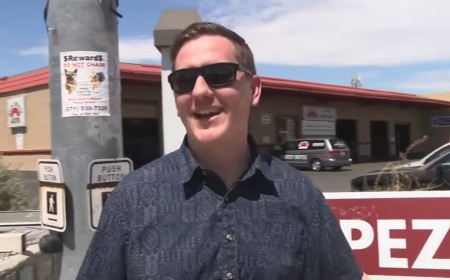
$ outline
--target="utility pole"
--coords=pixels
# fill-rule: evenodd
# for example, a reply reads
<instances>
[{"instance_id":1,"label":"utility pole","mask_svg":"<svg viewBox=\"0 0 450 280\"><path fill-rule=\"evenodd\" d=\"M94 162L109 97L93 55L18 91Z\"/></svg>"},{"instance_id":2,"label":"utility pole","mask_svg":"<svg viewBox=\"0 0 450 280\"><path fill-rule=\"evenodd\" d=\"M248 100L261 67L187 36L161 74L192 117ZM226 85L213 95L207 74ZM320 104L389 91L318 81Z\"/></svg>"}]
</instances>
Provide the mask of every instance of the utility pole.
<instances>
[{"instance_id":1,"label":"utility pole","mask_svg":"<svg viewBox=\"0 0 450 280\"><path fill-rule=\"evenodd\" d=\"M123 157L121 105L121 88L118 49L118 17L122 17L117 11L118 0L48 0L44 13L48 36L50 79L51 139L52 159L59 161L66 186L65 195L66 227L63 232L52 231L52 235L41 241L41 247L47 253L55 253L55 280L75 280L78 272L94 233L89 224L89 205L87 197L88 173L88 165L94 160Z\"/></svg>"}]
</instances>

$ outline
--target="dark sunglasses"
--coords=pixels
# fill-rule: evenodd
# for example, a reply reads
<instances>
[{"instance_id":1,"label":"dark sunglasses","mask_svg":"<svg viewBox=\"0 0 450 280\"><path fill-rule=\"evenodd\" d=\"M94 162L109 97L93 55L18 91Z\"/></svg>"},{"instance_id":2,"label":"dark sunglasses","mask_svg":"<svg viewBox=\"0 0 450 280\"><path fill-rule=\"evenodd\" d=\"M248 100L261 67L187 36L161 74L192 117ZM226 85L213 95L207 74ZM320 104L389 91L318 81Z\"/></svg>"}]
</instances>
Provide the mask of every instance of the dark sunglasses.
<instances>
[{"instance_id":1,"label":"dark sunglasses","mask_svg":"<svg viewBox=\"0 0 450 280\"><path fill-rule=\"evenodd\" d=\"M174 93L178 94L190 92L192 91L199 76L203 77L209 87L214 88L227 86L233 83L236 79L236 75L237 71L241 71L252 76L254 75L249 70L242 66L236 63L218 63L207 65L197 68L186 68L173 71L168 77L169 83Z\"/></svg>"}]
</instances>

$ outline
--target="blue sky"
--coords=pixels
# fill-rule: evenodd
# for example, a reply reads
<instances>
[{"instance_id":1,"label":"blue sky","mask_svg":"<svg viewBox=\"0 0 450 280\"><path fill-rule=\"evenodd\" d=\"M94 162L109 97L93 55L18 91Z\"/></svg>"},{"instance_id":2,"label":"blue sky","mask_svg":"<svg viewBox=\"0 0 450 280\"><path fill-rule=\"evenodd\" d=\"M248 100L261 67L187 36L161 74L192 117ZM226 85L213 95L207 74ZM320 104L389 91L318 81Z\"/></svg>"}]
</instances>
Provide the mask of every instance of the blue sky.
<instances>
[{"instance_id":1,"label":"blue sky","mask_svg":"<svg viewBox=\"0 0 450 280\"><path fill-rule=\"evenodd\" d=\"M219 22L233 29L245 37L254 51L258 70L260 75L314 82L343 85L350 85L351 76L359 75L365 88L422 94L427 93L450 92L450 31L450 0L268 0L264 2L253 0L199 0L193 1L171 0L120 0L119 11L125 16L119 20L120 58L122 62L161 64L159 53L153 45L152 37L153 29L163 9L182 8L197 8L203 19ZM47 66L47 40L43 16L45 0L2 0L0 4L0 77L14 75Z\"/></svg>"}]
</instances>

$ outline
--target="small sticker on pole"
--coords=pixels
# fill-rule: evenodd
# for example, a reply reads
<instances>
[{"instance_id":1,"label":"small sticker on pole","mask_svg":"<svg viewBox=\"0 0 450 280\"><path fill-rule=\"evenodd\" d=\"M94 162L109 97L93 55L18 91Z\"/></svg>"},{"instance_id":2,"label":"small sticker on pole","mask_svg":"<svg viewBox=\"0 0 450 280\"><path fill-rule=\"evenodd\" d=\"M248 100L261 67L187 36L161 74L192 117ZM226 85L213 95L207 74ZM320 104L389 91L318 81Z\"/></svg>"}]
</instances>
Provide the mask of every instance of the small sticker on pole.
<instances>
[{"instance_id":1,"label":"small sticker on pole","mask_svg":"<svg viewBox=\"0 0 450 280\"><path fill-rule=\"evenodd\" d=\"M110 116L108 66L108 55L106 52L84 51L74 51L70 52L61 52L60 57L62 117L87 116Z\"/></svg>"},{"instance_id":2,"label":"small sticker on pole","mask_svg":"<svg viewBox=\"0 0 450 280\"><path fill-rule=\"evenodd\" d=\"M133 171L133 164L130 158L120 158L116 159L103 159L93 160L88 167L88 184L87 188L88 192L89 220L89 225L94 232L97 229L103 208L107 200L118 184L124 177Z\"/></svg>"},{"instance_id":3,"label":"small sticker on pole","mask_svg":"<svg viewBox=\"0 0 450 280\"><path fill-rule=\"evenodd\" d=\"M60 232L64 232L67 226L66 215L66 187L63 176L61 165L58 160L38 160L38 179L40 183L39 193L40 203L40 218L42 226L48 229Z\"/></svg>"}]
</instances>

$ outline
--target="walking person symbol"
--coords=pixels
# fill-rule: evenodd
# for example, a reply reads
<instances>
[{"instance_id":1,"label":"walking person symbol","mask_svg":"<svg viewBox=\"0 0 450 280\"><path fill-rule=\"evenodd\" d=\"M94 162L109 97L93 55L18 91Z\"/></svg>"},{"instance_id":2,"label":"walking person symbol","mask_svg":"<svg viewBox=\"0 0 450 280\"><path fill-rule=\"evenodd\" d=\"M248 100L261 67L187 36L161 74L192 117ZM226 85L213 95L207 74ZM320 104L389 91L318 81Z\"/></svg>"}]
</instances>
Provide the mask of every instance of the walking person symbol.
<instances>
[{"instance_id":1,"label":"walking person symbol","mask_svg":"<svg viewBox=\"0 0 450 280\"><path fill-rule=\"evenodd\" d=\"M48 200L48 213L51 214L56 214L56 206L55 195L56 197L55 193L50 193Z\"/></svg>"}]
</instances>

